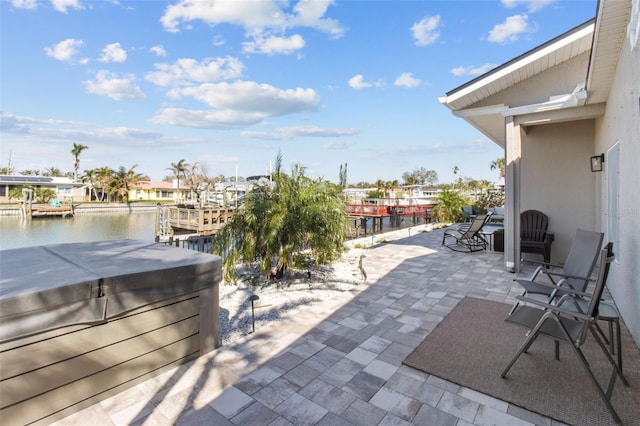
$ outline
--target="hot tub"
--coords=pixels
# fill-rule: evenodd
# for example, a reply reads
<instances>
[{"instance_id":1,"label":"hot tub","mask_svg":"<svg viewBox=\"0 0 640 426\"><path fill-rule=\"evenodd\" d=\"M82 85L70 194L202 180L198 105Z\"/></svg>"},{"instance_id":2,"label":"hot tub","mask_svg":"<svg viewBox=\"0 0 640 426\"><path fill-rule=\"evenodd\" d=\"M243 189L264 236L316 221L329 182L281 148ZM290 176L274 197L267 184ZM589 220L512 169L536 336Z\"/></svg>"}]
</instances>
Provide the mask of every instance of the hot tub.
<instances>
[{"instance_id":1,"label":"hot tub","mask_svg":"<svg viewBox=\"0 0 640 426\"><path fill-rule=\"evenodd\" d=\"M4 424L50 423L216 348L219 343L219 314L218 287L221 280L221 259L217 256L159 244L133 240L52 245L0 251L0 418Z\"/></svg>"}]
</instances>

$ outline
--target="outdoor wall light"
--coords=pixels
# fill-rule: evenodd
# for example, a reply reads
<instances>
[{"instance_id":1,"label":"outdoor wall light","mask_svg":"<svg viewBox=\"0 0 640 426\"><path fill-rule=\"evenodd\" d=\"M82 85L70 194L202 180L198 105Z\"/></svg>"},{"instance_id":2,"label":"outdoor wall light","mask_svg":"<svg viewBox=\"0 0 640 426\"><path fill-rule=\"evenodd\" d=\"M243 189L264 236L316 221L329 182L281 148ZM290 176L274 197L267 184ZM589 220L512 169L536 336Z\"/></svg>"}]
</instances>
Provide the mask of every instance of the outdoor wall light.
<instances>
[{"instance_id":1,"label":"outdoor wall light","mask_svg":"<svg viewBox=\"0 0 640 426\"><path fill-rule=\"evenodd\" d=\"M591 171L594 172L601 172L603 169L603 164L605 161L604 153L602 153L602 154L590 157L591 163Z\"/></svg>"}]
</instances>

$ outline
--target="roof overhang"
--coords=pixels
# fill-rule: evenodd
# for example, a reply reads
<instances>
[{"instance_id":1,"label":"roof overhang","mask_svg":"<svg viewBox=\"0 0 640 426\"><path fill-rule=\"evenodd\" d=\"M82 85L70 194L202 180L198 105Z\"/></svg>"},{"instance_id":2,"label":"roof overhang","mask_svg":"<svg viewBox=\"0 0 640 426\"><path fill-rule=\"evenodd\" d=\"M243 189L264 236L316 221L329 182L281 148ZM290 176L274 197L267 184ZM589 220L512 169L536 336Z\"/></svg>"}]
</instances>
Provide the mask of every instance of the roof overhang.
<instances>
[{"instance_id":1,"label":"roof overhang","mask_svg":"<svg viewBox=\"0 0 640 426\"><path fill-rule=\"evenodd\" d=\"M601 0L598 4L597 17L540 46L449 92L438 100L451 110L454 115L462 118L503 148L506 142L505 118L512 117L515 122L523 126L529 126L594 118L604 114L606 102L631 12L631 1ZM591 52L588 66L572 93L561 94L555 93L540 94L547 97L546 101L520 106L517 99L497 105L481 106L490 97L543 72L586 52Z\"/></svg>"}]
</instances>

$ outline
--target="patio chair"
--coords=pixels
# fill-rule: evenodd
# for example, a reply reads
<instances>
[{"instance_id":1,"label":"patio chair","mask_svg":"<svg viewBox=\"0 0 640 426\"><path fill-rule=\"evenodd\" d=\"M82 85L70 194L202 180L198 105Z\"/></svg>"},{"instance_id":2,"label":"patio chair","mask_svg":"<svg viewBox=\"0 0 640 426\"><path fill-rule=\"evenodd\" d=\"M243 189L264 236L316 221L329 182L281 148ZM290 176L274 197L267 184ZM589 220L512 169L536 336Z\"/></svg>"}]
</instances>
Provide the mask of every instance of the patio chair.
<instances>
[{"instance_id":1,"label":"patio chair","mask_svg":"<svg viewBox=\"0 0 640 426\"><path fill-rule=\"evenodd\" d=\"M554 240L554 234L547 232L548 226L548 219L547 215L537 210L528 210L520 213L520 248L521 254L528 253L535 254L539 254L543 256L544 262L550 263L551 245Z\"/></svg>"},{"instance_id":2,"label":"patio chair","mask_svg":"<svg viewBox=\"0 0 640 426\"><path fill-rule=\"evenodd\" d=\"M527 337L505 369L500 373L503 379L522 354L527 352L539 335L553 339L556 343L555 358L559 359L558 343L568 343L584 368L596 390L604 402L616 422L620 424L620 418L611 403L610 399L616 379L619 376L625 386L629 386L620 368L603 342L595 328L600 301L606 282L610 265L614 258L611 244L601 250L599 269L593 292L589 293L567 289L566 293L572 297L578 297L588 301L588 306L584 312L580 312L534 299L518 295L519 300L537 306L521 305L505 319L505 322L528 329ZM589 333L593 336L612 368L606 390L597 380L581 348ZM532 371L532 380L537 372Z\"/></svg>"},{"instance_id":3,"label":"patio chair","mask_svg":"<svg viewBox=\"0 0 640 426\"><path fill-rule=\"evenodd\" d=\"M479 233L483 227L489 220L491 214L480 214L475 216L470 224L464 224L445 229L443 236L442 245L456 251L471 252L485 250L489 242Z\"/></svg>"},{"instance_id":4,"label":"patio chair","mask_svg":"<svg viewBox=\"0 0 640 426\"><path fill-rule=\"evenodd\" d=\"M464 206L461 208L463 217L465 222L471 222L475 217L478 213L474 210L472 206Z\"/></svg>"},{"instance_id":5,"label":"patio chair","mask_svg":"<svg viewBox=\"0 0 640 426\"><path fill-rule=\"evenodd\" d=\"M523 287L522 296L536 294L546 296L550 302L557 297L562 297L564 288L568 288L578 291L584 292L595 267L604 236L603 233L577 229L573 242L564 265L556 265L548 263L540 263L529 278L517 278L513 280ZM516 302L511 312L517 308L519 302ZM547 285L550 280L551 286ZM546 276L546 280L541 279Z\"/></svg>"}]
</instances>

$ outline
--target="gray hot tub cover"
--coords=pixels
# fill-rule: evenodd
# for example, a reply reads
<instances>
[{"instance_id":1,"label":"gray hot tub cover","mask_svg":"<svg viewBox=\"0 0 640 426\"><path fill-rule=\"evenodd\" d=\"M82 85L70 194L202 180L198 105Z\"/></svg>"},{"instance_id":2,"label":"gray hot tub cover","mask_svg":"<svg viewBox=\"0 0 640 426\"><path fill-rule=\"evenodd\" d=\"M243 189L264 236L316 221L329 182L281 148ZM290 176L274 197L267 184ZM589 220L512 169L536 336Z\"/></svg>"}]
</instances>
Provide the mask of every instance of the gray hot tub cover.
<instances>
[{"instance_id":1,"label":"gray hot tub cover","mask_svg":"<svg viewBox=\"0 0 640 426\"><path fill-rule=\"evenodd\" d=\"M0 342L6 341L69 325L100 323L134 309L183 294L187 294L219 283L221 279L221 259L217 256L159 244L135 240L122 240L99 242L62 244L0 251Z\"/></svg>"}]
</instances>

